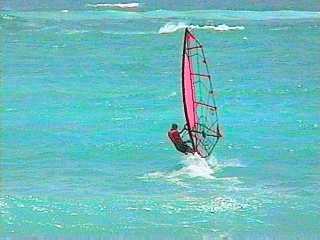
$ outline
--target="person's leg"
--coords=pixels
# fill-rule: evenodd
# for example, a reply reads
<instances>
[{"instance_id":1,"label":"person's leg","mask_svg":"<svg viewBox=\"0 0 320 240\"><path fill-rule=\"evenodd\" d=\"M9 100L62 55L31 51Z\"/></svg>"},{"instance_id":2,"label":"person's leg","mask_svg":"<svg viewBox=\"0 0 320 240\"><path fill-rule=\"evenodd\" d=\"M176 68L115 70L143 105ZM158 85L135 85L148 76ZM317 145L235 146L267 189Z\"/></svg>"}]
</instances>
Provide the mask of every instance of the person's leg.
<instances>
[{"instance_id":1,"label":"person's leg","mask_svg":"<svg viewBox=\"0 0 320 240\"><path fill-rule=\"evenodd\" d=\"M187 149L186 148L185 146L181 144L176 144L178 145L175 145L177 150L180 152L185 153Z\"/></svg>"},{"instance_id":2,"label":"person's leg","mask_svg":"<svg viewBox=\"0 0 320 240\"><path fill-rule=\"evenodd\" d=\"M176 145L176 149L181 152L187 155L188 153L192 153L193 154L194 152L192 148L186 144L178 144L180 145Z\"/></svg>"},{"instance_id":3,"label":"person's leg","mask_svg":"<svg viewBox=\"0 0 320 240\"><path fill-rule=\"evenodd\" d=\"M193 149L189 146L188 145L187 152L190 153L194 154L194 153Z\"/></svg>"},{"instance_id":4,"label":"person's leg","mask_svg":"<svg viewBox=\"0 0 320 240\"><path fill-rule=\"evenodd\" d=\"M193 154L194 153L193 149L189 146L190 145L184 144L185 152L188 153L192 153Z\"/></svg>"}]
</instances>

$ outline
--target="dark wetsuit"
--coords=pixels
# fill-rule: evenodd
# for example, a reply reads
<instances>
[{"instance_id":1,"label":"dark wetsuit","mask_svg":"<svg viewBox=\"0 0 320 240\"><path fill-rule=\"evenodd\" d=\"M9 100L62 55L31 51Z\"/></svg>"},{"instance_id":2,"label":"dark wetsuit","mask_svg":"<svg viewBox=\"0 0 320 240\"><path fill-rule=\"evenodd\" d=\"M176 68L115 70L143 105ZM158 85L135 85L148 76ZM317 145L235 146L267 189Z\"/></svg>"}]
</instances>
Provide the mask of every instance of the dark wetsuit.
<instances>
[{"instance_id":1,"label":"dark wetsuit","mask_svg":"<svg viewBox=\"0 0 320 240\"><path fill-rule=\"evenodd\" d=\"M193 152L192 148L185 143L180 136L179 130L173 129L169 131L168 134L169 137L175 146L177 150L181 152L186 154L187 153L193 153Z\"/></svg>"}]
</instances>

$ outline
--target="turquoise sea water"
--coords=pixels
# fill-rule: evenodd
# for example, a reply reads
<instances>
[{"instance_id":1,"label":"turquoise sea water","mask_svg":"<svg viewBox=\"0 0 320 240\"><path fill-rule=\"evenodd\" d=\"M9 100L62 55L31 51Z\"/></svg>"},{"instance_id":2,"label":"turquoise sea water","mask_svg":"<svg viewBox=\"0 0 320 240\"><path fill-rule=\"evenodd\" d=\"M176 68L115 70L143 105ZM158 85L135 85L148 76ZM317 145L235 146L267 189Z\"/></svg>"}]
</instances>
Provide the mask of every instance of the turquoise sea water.
<instances>
[{"instance_id":1,"label":"turquoise sea water","mask_svg":"<svg viewBox=\"0 0 320 240\"><path fill-rule=\"evenodd\" d=\"M110 11L98 11L2 12L0 20L1 42L1 161L0 238L18 239L35 237L41 239L89 239L103 238L126 239L320 239L320 161L320 108L320 14L316 12L283 11L277 12L251 12L214 10L181 12L160 10L139 13ZM183 30L178 30L164 35L157 32L168 23L175 27L182 24L205 25L228 24L227 31L196 29L195 33L204 45L210 68L214 78L220 120L223 127L224 138L218 145L211 159L206 161L192 157L185 157L176 152L168 141L166 134L171 122L183 123L180 86L180 59ZM231 29L236 26L245 28Z\"/></svg>"}]
</instances>

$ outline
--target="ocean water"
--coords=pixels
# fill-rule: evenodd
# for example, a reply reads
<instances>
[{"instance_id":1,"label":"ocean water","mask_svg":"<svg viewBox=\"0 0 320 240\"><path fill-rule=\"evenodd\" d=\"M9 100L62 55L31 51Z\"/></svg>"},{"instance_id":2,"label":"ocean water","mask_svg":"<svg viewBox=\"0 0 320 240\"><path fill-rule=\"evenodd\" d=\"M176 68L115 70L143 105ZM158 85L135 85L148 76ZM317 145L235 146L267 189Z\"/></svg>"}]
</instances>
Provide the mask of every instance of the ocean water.
<instances>
[{"instance_id":1,"label":"ocean water","mask_svg":"<svg viewBox=\"0 0 320 240\"><path fill-rule=\"evenodd\" d=\"M3 11L0 18L1 48L1 153L0 238L5 239L227 239L320 239L320 234L320 111L320 12L274 11L261 12L216 10L188 11L160 10L139 12L71 10L67 11ZM214 77L217 102L224 138L218 144L212 157L206 160L191 156L186 157L176 152L167 139L167 131L172 122L184 124L181 101L180 78L181 46L184 26L195 25L194 32L204 45L210 69Z\"/></svg>"}]
</instances>

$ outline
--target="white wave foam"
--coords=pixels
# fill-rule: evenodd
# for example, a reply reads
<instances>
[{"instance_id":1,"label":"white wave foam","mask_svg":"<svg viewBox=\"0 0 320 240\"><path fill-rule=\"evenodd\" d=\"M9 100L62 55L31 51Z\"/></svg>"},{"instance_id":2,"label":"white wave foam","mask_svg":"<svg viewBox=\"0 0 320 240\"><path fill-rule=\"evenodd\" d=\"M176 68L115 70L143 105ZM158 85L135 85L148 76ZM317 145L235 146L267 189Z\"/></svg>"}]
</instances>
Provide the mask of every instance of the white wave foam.
<instances>
[{"instance_id":1,"label":"white wave foam","mask_svg":"<svg viewBox=\"0 0 320 240\"><path fill-rule=\"evenodd\" d=\"M17 17L27 19L50 19L57 20L57 19L70 21L83 20L94 20L117 19L130 19L134 20L139 19L151 19L155 20L164 19L180 19L178 21L188 21L185 19L193 19L197 21L205 22L215 20L223 21L232 20L239 21L252 20L267 21L277 19L277 20L286 19L320 19L320 12L300 11L243 11L221 10L202 10L180 11L159 10L147 11L136 11L139 9L141 4L135 3L118 3L114 4L106 3L99 3L97 4L88 4L86 5L90 10L95 9L103 9L104 11L98 14L91 11L71 11L67 14L61 14L61 10L57 11L42 12L36 11L17 11L10 13ZM0 19L3 19L3 14L0 14ZM212 26L210 27L216 27L225 29L224 27ZM134 6L139 6L138 9Z\"/></svg>"},{"instance_id":2,"label":"white wave foam","mask_svg":"<svg viewBox=\"0 0 320 240\"><path fill-rule=\"evenodd\" d=\"M178 94L174 91L169 94L164 96L161 96L158 98L162 100L163 99L168 99L176 96Z\"/></svg>"},{"instance_id":3,"label":"white wave foam","mask_svg":"<svg viewBox=\"0 0 320 240\"><path fill-rule=\"evenodd\" d=\"M214 26L206 26L202 28L207 29L212 29L216 31L223 31L238 30L243 30L246 28L243 26L229 26L225 24L220 24L222 25Z\"/></svg>"},{"instance_id":4,"label":"white wave foam","mask_svg":"<svg viewBox=\"0 0 320 240\"><path fill-rule=\"evenodd\" d=\"M130 117L115 117L111 118L113 121L127 121L133 119Z\"/></svg>"},{"instance_id":5,"label":"white wave foam","mask_svg":"<svg viewBox=\"0 0 320 240\"><path fill-rule=\"evenodd\" d=\"M284 29L284 31L289 29L289 27L278 27L276 28L272 28L269 30L274 31L283 31Z\"/></svg>"},{"instance_id":6,"label":"white wave foam","mask_svg":"<svg viewBox=\"0 0 320 240\"><path fill-rule=\"evenodd\" d=\"M189 155L182 157L181 162L183 166L179 169L171 172L159 172L159 171L146 174L139 178L144 180L161 179L174 184L184 187L188 187L190 186L183 181L186 178L201 178L209 180L228 182L233 185L237 185L243 183L236 177L214 177L215 174L222 169L229 167L234 167L238 168L246 167L237 159L219 160L219 163L213 155L208 159L201 158L198 154L193 155L189 154Z\"/></svg>"},{"instance_id":7,"label":"white wave foam","mask_svg":"<svg viewBox=\"0 0 320 240\"><path fill-rule=\"evenodd\" d=\"M206 25L202 26L198 25L187 24L183 22L175 23L169 22L159 29L158 33L161 34L167 34L175 32L181 29L183 29L187 27L191 29L198 29L211 30L220 32L236 30L243 30L246 28L243 26L229 26L225 24L221 24L216 26L210 25Z\"/></svg>"},{"instance_id":8,"label":"white wave foam","mask_svg":"<svg viewBox=\"0 0 320 240\"><path fill-rule=\"evenodd\" d=\"M248 206L247 205L241 204L231 198L227 197L217 197L211 200L211 212L215 213L216 212L223 212L232 210L234 211L243 209Z\"/></svg>"},{"instance_id":9,"label":"white wave foam","mask_svg":"<svg viewBox=\"0 0 320 240\"><path fill-rule=\"evenodd\" d=\"M208 213L230 212L241 211L251 206L244 202L240 202L230 197L226 196L219 196L210 198L192 197L183 196L183 199L180 200L178 197L173 205L172 202L167 202L159 207L163 209L169 213L177 212L192 211ZM206 220L193 220L192 223L206 222ZM175 204L181 201L185 204Z\"/></svg>"},{"instance_id":10,"label":"white wave foam","mask_svg":"<svg viewBox=\"0 0 320 240\"><path fill-rule=\"evenodd\" d=\"M205 159L196 154L194 155L189 154L183 158L182 162L185 166L181 169L172 173L173 175L178 176L183 175L187 175L191 177L201 177L207 179L214 179L213 175L216 169L217 165L210 165L209 162Z\"/></svg>"},{"instance_id":11,"label":"white wave foam","mask_svg":"<svg viewBox=\"0 0 320 240\"><path fill-rule=\"evenodd\" d=\"M6 14L2 14L4 15L0 15L0 19L1 18L5 20L14 20L16 17Z\"/></svg>"},{"instance_id":12,"label":"white wave foam","mask_svg":"<svg viewBox=\"0 0 320 240\"><path fill-rule=\"evenodd\" d=\"M207 160L211 163L209 164L214 164L221 166L219 167L236 167L238 168L247 167L241 163L239 159L235 158L233 159L219 159L219 164L217 163L215 159L213 160L211 159ZM211 161L215 161L212 163L211 162Z\"/></svg>"},{"instance_id":13,"label":"white wave foam","mask_svg":"<svg viewBox=\"0 0 320 240\"><path fill-rule=\"evenodd\" d=\"M68 13L70 11L66 9L65 9L60 11L63 13Z\"/></svg>"},{"instance_id":14,"label":"white wave foam","mask_svg":"<svg viewBox=\"0 0 320 240\"><path fill-rule=\"evenodd\" d=\"M212 165L210 164L214 162L209 163L206 159L202 158L198 155L197 154L193 155L189 154L189 155L183 157L182 160L183 167L181 169L170 172L156 172L150 173L142 177L142 179L155 179L160 178L167 179L165 180L182 186L187 186L180 181L184 178L183 177L199 178L210 179L214 179L214 173L218 170L218 166L216 165Z\"/></svg>"},{"instance_id":15,"label":"white wave foam","mask_svg":"<svg viewBox=\"0 0 320 240\"><path fill-rule=\"evenodd\" d=\"M182 22L180 22L177 24L169 22L170 23L166 23L163 27L161 27L158 32L160 34L166 34L176 32L177 30L186 28L188 25Z\"/></svg>"},{"instance_id":16,"label":"white wave foam","mask_svg":"<svg viewBox=\"0 0 320 240\"><path fill-rule=\"evenodd\" d=\"M113 4L109 3L104 3L90 4L86 4L86 7L99 8L112 8L129 9L135 9L139 7L139 3L133 2L135 3L117 3Z\"/></svg>"},{"instance_id":17,"label":"white wave foam","mask_svg":"<svg viewBox=\"0 0 320 240\"><path fill-rule=\"evenodd\" d=\"M153 172L148 174L138 178L141 179L145 180L154 179L163 179L168 182L171 183L175 184L182 187L187 187L187 185L183 183L182 183L181 179L175 176L175 174L173 174L165 172Z\"/></svg>"},{"instance_id":18,"label":"white wave foam","mask_svg":"<svg viewBox=\"0 0 320 240\"><path fill-rule=\"evenodd\" d=\"M77 34L82 34L90 32L87 30L66 30L65 33L66 34L70 35Z\"/></svg>"}]
</instances>

